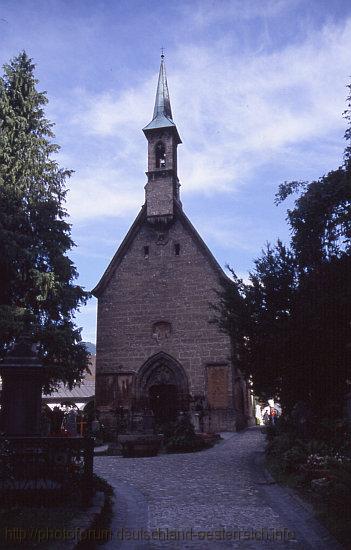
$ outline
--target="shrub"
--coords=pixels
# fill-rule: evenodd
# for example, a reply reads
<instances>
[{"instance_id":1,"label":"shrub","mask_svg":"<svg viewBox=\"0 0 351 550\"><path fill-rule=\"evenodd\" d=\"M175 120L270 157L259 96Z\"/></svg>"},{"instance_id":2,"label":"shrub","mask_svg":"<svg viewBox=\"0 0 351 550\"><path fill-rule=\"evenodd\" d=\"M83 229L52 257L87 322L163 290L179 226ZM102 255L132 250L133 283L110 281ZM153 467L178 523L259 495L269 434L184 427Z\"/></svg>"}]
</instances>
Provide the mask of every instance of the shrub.
<instances>
[{"instance_id":1,"label":"shrub","mask_svg":"<svg viewBox=\"0 0 351 550\"><path fill-rule=\"evenodd\" d=\"M169 436L166 442L166 448L167 452L191 452L198 451L211 446L211 444L205 441L197 435L188 415L184 415L182 419L175 423L173 430L173 434Z\"/></svg>"},{"instance_id":2,"label":"shrub","mask_svg":"<svg viewBox=\"0 0 351 550\"><path fill-rule=\"evenodd\" d=\"M305 462L306 458L306 450L303 445L299 445L290 448L282 454L281 459L281 469L286 473L294 473L298 471L300 466Z\"/></svg>"},{"instance_id":3,"label":"shrub","mask_svg":"<svg viewBox=\"0 0 351 550\"><path fill-rule=\"evenodd\" d=\"M330 448L336 450L343 450L346 452L351 446L351 435L349 422L343 419L334 420L334 419L325 418L314 424L314 439L325 443Z\"/></svg>"},{"instance_id":4,"label":"shrub","mask_svg":"<svg viewBox=\"0 0 351 550\"><path fill-rule=\"evenodd\" d=\"M311 439L306 443L306 447L308 455L317 455L324 456L328 455L332 453L332 449L330 445L327 442L315 439Z\"/></svg>"},{"instance_id":5,"label":"shrub","mask_svg":"<svg viewBox=\"0 0 351 550\"><path fill-rule=\"evenodd\" d=\"M328 491L322 504L322 510L327 517L338 518L338 521L345 521L348 526L348 536L351 536L350 524L351 510L351 462L341 463L332 469L332 475L330 478L331 482L328 487Z\"/></svg>"},{"instance_id":6,"label":"shrub","mask_svg":"<svg viewBox=\"0 0 351 550\"><path fill-rule=\"evenodd\" d=\"M289 450L293 447L298 443L300 447L304 444L298 440L287 433L282 433L281 435L277 435L268 443L267 447L266 452L270 455L277 458L281 457L283 453Z\"/></svg>"},{"instance_id":7,"label":"shrub","mask_svg":"<svg viewBox=\"0 0 351 550\"><path fill-rule=\"evenodd\" d=\"M163 434L165 443L167 443L170 438L174 435L178 425L178 421L170 421L168 422L167 422L156 425L156 433L161 433Z\"/></svg>"}]
</instances>

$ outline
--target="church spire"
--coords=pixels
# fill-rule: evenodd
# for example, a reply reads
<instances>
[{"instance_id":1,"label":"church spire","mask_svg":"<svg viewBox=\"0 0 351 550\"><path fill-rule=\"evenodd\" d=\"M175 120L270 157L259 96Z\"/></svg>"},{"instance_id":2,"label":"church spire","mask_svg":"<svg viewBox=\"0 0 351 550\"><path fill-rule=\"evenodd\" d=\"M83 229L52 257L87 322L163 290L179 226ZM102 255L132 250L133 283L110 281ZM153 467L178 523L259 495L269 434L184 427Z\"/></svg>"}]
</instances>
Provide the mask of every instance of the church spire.
<instances>
[{"instance_id":1,"label":"church spire","mask_svg":"<svg viewBox=\"0 0 351 550\"><path fill-rule=\"evenodd\" d=\"M163 50L162 49L160 68L154 108L153 117L152 121L147 126L143 128L144 134L145 131L162 128L173 127L175 131L177 142L182 143L175 124L173 120L170 99L166 74Z\"/></svg>"},{"instance_id":2,"label":"church spire","mask_svg":"<svg viewBox=\"0 0 351 550\"><path fill-rule=\"evenodd\" d=\"M154 110L153 119L163 115L171 120L172 120L172 114L168 87L164 59L164 55L162 52L157 90L156 94Z\"/></svg>"}]
</instances>

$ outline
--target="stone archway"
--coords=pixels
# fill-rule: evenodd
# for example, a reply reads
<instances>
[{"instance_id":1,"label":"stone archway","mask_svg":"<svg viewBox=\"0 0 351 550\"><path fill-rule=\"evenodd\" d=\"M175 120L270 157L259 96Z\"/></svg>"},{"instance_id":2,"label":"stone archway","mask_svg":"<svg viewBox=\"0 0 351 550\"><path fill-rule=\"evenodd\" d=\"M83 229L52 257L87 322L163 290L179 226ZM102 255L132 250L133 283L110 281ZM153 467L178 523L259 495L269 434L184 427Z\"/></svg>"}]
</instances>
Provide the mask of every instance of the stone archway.
<instances>
[{"instance_id":1,"label":"stone archway","mask_svg":"<svg viewBox=\"0 0 351 550\"><path fill-rule=\"evenodd\" d=\"M187 377L183 368L176 360L167 354L161 352L147 360L140 370L138 377L138 395L140 402L145 404L154 414L156 422L160 423L175 420L179 411L188 409L188 382Z\"/></svg>"}]
</instances>

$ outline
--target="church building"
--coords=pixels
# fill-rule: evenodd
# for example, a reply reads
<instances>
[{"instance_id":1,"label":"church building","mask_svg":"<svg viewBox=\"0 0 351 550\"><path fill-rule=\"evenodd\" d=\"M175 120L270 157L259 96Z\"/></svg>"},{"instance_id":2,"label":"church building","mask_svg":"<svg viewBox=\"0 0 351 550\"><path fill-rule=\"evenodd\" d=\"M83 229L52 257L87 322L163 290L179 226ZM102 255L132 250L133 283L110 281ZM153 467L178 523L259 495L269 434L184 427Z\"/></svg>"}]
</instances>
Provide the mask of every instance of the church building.
<instances>
[{"instance_id":1,"label":"church building","mask_svg":"<svg viewBox=\"0 0 351 550\"><path fill-rule=\"evenodd\" d=\"M177 174L177 147L182 142L173 119L164 62L162 54L155 104L152 121L143 129L148 145L147 182L145 186L145 202L93 293L98 299L96 377L96 408L103 423L112 430L121 419L133 419L137 418L140 426L146 417L153 416L157 425L176 419L179 414L189 412L197 429L208 431L232 431L244 427L251 419L251 398L246 383L232 359L230 338L211 322L213 315L210 305L218 299L216 292L226 275L183 211L180 195L180 186Z\"/></svg>"}]
</instances>

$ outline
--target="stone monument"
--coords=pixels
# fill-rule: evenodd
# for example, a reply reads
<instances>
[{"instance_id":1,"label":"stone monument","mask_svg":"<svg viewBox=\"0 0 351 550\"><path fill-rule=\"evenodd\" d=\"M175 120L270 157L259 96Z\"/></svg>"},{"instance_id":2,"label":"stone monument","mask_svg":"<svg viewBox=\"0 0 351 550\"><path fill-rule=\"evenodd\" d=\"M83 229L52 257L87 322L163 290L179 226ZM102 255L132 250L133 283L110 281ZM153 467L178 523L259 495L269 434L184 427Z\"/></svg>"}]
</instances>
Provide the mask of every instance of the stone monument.
<instances>
[{"instance_id":1,"label":"stone monument","mask_svg":"<svg viewBox=\"0 0 351 550\"><path fill-rule=\"evenodd\" d=\"M27 329L18 340L3 362L0 366L0 374L2 378L1 415L1 423L3 432L9 436L40 436L41 398L45 372L45 368L38 358L37 345L33 343L31 331Z\"/></svg>"}]
</instances>

